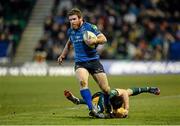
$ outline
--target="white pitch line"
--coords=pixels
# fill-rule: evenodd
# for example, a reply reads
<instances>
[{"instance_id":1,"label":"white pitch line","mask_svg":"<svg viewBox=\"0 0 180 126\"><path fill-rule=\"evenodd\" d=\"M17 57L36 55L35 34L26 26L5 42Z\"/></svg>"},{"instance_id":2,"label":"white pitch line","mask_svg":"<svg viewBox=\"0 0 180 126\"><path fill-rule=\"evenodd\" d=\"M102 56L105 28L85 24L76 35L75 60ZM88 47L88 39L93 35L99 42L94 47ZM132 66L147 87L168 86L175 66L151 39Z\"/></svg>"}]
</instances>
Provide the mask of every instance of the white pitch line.
<instances>
[{"instance_id":1,"label":"white pitch line","mask_svg":"<svg viewBox=\"0 0 180 126\"><path fill-rule=\"evenodd\" d=\"M179 95L175 95L165 96L160 97L160 99L161 99L174 98L180 98L180 93Z\"/></svg>"},{"instance_id":2,"label":"white pitch line","mask_svg":"<svg viewBox=\"0 0 180 126\"><path fill-rule=\"evenodd\" d=\"M63 109L71 110L84 109L86 109L86 106L82 105L78 105L74 107L66 107Z\"/></svg>"}]
</instances>

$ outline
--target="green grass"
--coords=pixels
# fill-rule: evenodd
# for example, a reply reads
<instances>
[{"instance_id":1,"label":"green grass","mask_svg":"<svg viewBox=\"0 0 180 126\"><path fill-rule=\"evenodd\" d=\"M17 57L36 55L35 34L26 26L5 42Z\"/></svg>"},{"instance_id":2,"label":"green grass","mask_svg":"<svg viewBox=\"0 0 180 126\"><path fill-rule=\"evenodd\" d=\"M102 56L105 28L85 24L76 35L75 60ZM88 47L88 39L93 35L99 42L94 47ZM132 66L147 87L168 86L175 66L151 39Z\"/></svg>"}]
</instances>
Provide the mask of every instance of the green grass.
<instances>
[{"instance_id":1,"label":"green grass","mask_svg":"<svg viewBox=\"0 0 180 126\"><path fill-rule=\"evenodd\" d=\"M129 117L125 119L93 119L88 117L88 111L86 106L80 105L75 105L68 101L63 95L63 91L67 89L71 90L75 95L80 96L79 91L79 86L75 78L76 77L0 77L0 125L6 124L11 125L11 124L22 125L30 125L28 124L41 125L45 124L52 125L74 125L72 124L80 125L84 125L88 124L95 125L111 125L115 124L120 125L129 125L133 124L142 125L180 125L180 75L152 75L144 76L140 75L138 76L132 75L130 76L108 76L109 82L112 88L124 88L135 87L154 86L158 86L161 90L161 95L157 96L149 94L143 94L136 96L130 98L130 108ZM90 87L93 94L100 89L90 77Z\"/></svg>"}]
</instances>

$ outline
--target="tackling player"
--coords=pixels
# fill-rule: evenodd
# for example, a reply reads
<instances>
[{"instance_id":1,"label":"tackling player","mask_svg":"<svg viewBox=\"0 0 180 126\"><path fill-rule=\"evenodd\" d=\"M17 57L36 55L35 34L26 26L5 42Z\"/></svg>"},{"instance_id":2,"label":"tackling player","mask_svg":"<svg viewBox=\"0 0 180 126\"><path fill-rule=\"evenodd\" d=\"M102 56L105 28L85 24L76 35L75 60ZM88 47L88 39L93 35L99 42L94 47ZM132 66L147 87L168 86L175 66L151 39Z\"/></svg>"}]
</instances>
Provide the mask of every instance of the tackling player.
<instances>
[{"instance_id":1,"label":"tackling player","mask_svg":"<svg viewBox=\"0 0 180 126\"><path fill-rule=\"evenodd\" d=\"M67 32L69 38L62 52L58 58L59 65L60 64L61 64L67 55L73 45L75 57L74 55L75 63L75 73L80 85L80 93L83 99L86 103L90 111L89 116L94 116L98 118L103 118L103 115L96 110L93 106L91 100L92 98L91 93L88 87L88 82L89 74L91 74L97 83L104 93L105 106L107 107L107 111L111 111L109 107L108 106L108 101L110 89L106 75L103 67L99 60L99 56L96 50L96 46L99 44L103 44L107 42L106 38L103 33L100 32L95 25L89 23L84 21L83 18L82 14L80 10L76 8L75 8L68 12L68 18L70 23L70 27ZM97 37L97 39L91 38L86 41L86 44L83 39L83 35L86 31L90 31L94 33ZM95 45L95 48L91 48L90 45Z\"/></svg>"},{"instance_id":2,"label":"tackling player","mask_svg":"<svg viewBox=\"0 0 180 126\"><path fill-rule=\"evenodd\" d=\"M157 95L161 94L160 93L160 89L156 87L146 87L142 88L138 88L120 89L114 89L110 91L110 102L112 106L113 110L110 114L105 116L105 118L124 118L128 116L129 110L129 98L130 96L134 96L143 93L151 93ZM102 113L104 112L104 96L102 92L97 92L92 96L92 100L93 104L97 109L98 107L99 112ZM73 102L73 103L78 105L79 104L86 104L84 100L80 98L75 97L70 91L65 90L64 93L65 97L69 100ZM121 113L117 110L121 108L124 108L124 111Z\"/></svg>"}]
</instances>

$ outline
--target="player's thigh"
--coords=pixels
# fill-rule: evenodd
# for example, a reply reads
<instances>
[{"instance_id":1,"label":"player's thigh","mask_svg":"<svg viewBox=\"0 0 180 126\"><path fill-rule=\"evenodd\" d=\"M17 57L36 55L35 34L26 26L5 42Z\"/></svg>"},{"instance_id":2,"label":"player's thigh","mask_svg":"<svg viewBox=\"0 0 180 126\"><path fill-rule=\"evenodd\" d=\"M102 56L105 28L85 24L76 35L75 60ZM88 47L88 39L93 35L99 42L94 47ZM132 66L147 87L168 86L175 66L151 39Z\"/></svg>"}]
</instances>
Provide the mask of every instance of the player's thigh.
<instances>
[{"instance_id":1,"label":"player's thigh","mask_svg":"<svg viewBox=\"0 0 180 126\"><path fill-rule=\"evenodd\" d=\"M108 85L108 80L106 74L102 72L103 73L97 73L92 75L94 79L98 84L102 90L103 92L108 93L110 90L109 83Z\"/></svg>"},{"instance_id":2,"label":"player's thigh","mask_svg":"<svg viewBox=\"0 0 180 126\"><path fill-rule=\"evenodd\" d=\"M88 83L89 73L85 68L78 68L77 70L76 68L75 74L76 72L76 77L79 83L81 88L83 88L88 87Z\"/></svg>"}]
</instances>

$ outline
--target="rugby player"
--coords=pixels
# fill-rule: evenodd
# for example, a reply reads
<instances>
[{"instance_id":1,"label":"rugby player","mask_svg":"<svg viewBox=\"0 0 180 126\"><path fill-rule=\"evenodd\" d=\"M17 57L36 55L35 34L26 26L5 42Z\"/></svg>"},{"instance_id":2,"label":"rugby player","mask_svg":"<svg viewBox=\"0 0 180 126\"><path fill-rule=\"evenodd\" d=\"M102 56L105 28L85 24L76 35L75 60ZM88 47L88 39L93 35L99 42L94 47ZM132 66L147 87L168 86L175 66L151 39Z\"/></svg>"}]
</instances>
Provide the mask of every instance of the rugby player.
<instances>
[{"instance_id":1,"label":"rugby player","mask_svg":"<svg viewBox=\"0 0 180 126\"><path fill-rule=\"evenodd\" d=\"M156 87L144 87L142 88L137 88L121 89L117 88L110 91L110 95L109 99L113 110L112 113L109 114L104 116L104 118L124 118L128 116L129 110L129 98L130 96L134 96L143 93L149 93L157 95L161 94L160 93L160 89ZM92 96L92 100L94 107L96 107L99 111L100 113L104 113L104 97L103 92L97 92ZM65 97L72 102L77 105L82 104L86 104L86 103L83 99L75 97L70 91L66 90L64 92ZM117 110L121 108L124 108L124 113L118 113L118 111Z\"/></svg>"},{"instance_id":2,"label":"rugby player","mask_svg":"<svg viewBox=\"0 0 180 126\"><path fill-rule=\"evenodd\" d=\"M108 101L109 97L110 87L108 83L107 77L103 67L99 60L100 56L97 52L96 48L98 44L103 44L107 42L107 40L104 34L100 32L96 26L83 20L83 18L82 14L80 10L76 8L74 8L68 12L68 18L70 23L70 27L67 32L68 38L67 42L62 52L58 58L59 65L60 63L61 65L63 61L66 57L69 51L73 46L74 50L75 68L75 73L77 78L80 85L80 93L83 99L86 103L89 109L89 115L92 116L99 118L103 118L103 115L96 110L93 106L91 101L92 97L90 90L88 87L88 79L90 74L91 74L103 92L104 94L104 98L105 102L104 102L106 109L107 107L107 112L111 112L110 106ZM85 42L83 38L83 34L87 31L90 31L94 33L97 37L96 39L92 38L90 38ZM95 45L95 49L87 45Z\"/></svg>"}]
</instances>

